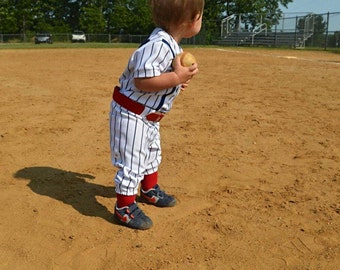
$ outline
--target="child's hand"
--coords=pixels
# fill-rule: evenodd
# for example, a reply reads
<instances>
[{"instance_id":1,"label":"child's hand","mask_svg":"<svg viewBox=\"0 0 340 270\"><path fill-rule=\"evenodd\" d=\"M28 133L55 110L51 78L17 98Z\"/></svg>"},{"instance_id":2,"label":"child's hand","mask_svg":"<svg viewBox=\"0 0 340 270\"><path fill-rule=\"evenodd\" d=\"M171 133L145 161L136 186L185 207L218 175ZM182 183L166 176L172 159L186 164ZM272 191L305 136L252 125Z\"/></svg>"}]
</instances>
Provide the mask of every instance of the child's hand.
<instances>
[{"instance_id":1,"label":"child's hand","mask_svg":"<svg viewBox=\"0 0 340 270\"><path fill-rule=\"evenodd\" d=\"M198 73L198 69L197 64L193 64L192 66L188 67L183 67L180 63L180 58L176 57L173 61L172 68L173 66L173 72L167 72L163 73L159 76L150 77L142 78L134 78L134 83L137 89L147 92L154 92L161 91L165 89L172 88L179 85L183 88L187 87L192 77Z\"/></svg>"},{"instance_id":2,"label":"child's hand","mask_svg":"<svg viewBox=\"0 0 340 270\"><path fill-rule=\"evenodd\" d=\"M187 88L188 87L190 80L188 80L188 81L182 84L181 86L181 90L184 91L186 87Z\"/></svg>"},{"instance_id":3,"label":"child's hand","mask_svg":"<svg viewBox=\"0 0 340 270\"><path fill-rule=\"evenodd\" d=\"M194 75L195 75L199 72L197 63L192 65L193 66L187 67L183 67L180 62L180 57L175 57L175 58L173 61L173 70L176 74L179 80L179 84L182 84L182 88L186 88L188 85L188 84Z\"/></svg>"}]
</instances>

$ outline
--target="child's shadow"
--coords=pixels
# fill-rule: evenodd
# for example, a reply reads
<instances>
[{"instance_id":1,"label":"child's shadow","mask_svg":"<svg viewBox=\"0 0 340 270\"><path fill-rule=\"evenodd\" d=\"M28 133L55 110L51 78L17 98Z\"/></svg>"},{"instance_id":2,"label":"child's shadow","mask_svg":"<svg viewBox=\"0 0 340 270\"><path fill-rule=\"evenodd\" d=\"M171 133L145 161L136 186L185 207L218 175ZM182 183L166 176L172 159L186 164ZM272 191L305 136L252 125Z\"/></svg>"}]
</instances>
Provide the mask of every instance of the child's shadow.
<instances>
[{"instance_id":1,"label":"child's shadow","mask_svg":"<svg viewBox=\"0 0 340 270\"><path fill-rule=\"evenodd\" d=\"M113 214L103 205L96 200L96 196L98 196L110 198L115 197L115 191L114 187L108 187L84 181L86 178L90 179L94 179L95 177L91 175L78 173L49 167L28 167L17 171L14 175L15 178L26 179L31 180L28 184L32 191L38 194L48 196L64 203L70 205L80 213L86 216L94 216L102 218L110 222L113 222L112 218Z\"/></svg>"}]
</instances>

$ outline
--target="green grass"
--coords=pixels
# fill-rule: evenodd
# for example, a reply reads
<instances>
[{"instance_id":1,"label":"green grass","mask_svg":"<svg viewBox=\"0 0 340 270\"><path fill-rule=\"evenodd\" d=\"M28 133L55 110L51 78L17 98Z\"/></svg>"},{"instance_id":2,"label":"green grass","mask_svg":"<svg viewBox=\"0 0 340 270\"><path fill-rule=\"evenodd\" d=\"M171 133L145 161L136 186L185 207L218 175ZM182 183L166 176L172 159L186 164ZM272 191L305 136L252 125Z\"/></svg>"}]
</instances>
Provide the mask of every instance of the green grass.
<instances>
[{"instance_id":1,"label":"green grass","mask_svg":"<svg viewBox=\"0 0 340 270\"><path fill-rule=\"evenodd\" d=\"M324 49L324 48L311 47L307 47L303 50L312 51L326 51ZM327 48L326 52L327 51L328 52L336 53L340 53L340 48Z\"/></svg>"},{"instance_id":2,"label":"green grass","mask_svg":"<svg viewBox=\"0 0 340 270\"><path fill-rule=\"evenodd\" d=\"M136 48L140 45L136 43L98 43L94 42L82 43L60 42L56 42L52 44L45 44L23 43L0 43L0 50L3 49L54 49L73 48L77 49L78 48ZM240 49L252 49L256 50L265 49L273 49L292 50L296 50L291 48L269 47L233 47ZM230 48L232 47L227 47L211 45L206 46L202 45L186 45L182 45L183 48ZM302 50L311 51L325 51L324 48L314 47L307 47ZM327 52L339 54L340 52L340 48L327 48Z\"/></svg>"}]
</instances>

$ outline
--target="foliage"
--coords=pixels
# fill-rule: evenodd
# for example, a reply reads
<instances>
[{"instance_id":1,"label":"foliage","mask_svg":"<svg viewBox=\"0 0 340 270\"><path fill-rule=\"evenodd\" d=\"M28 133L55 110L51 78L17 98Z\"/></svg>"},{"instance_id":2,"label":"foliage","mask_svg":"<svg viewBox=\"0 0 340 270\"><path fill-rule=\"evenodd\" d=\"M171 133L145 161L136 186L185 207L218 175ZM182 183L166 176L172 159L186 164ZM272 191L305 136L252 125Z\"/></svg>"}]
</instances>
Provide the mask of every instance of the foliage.
<instances>
[{"instance_id":1,"label":"foliage","mask_svg":"<svg viewBox=\"0 0 340 270\"><path fill-rule=\"evenodd\" d=\"M269 29L273 25L275 25L278 21L281 16L282 12L279 8L279 4L284 5L282 6L287 7L288 3L293 2L293 0L257 0L253 1L243 0L227 0L225 4L225 12L227 15L238 14L242 14L242 20L245 24L246 29L251 28L255 28L258 22L266 23Z\"/></svg>"},{"instance_id":2,"label":"foliage","mask_svg":"<svg viewBox=\"0 0 340 270\"><path fill-rule=\"evenodd\" d=\"M108 30L113 33L118 34L146 34L150 32L153 26L152 22L151 15L147 0L116 0L109 11L107 16L108 26Z\"/></svg>"},{"instance_id":3,"label":"foliage","mask_svg":"<svg viewBox=\"0 0 340 270\"><path fill-rule=\"evenodd\" d=\"M82 30L88 33L137 34L147 34L152 30L153 26L149 7L148 6L148 0L0 0L0 31L3 33L31 33L41 31L45 31L65 33L75 30ZM231 14L243 14L248 24L254 27L256 17L252 14L257 14L255 16L262 16L263 21L271 24L275 23L278 18L276 14L280 14L279 4L285 6L294 0L206 0L203 21L203 25L205 38L209 41L219 35L221 19Z\"/></svg>"}]
</instances>

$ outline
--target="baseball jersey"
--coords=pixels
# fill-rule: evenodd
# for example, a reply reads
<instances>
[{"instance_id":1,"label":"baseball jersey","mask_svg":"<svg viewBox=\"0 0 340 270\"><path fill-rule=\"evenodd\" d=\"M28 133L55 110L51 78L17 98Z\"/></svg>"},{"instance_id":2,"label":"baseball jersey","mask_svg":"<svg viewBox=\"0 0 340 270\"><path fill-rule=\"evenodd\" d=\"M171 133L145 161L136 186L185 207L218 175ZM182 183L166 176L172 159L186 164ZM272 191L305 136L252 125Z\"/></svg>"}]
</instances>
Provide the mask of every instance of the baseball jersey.
<instances>
[{"instance_id":1,"label":"baseball jersey","mask_svg":"<svg viewBox=\"0 0 340 270\"><path fill-rule=\"evenodd\" d=\"M160 28L155 28L149 37L132 55L125 70L119 80L122 93L132 99L142 104L151 111L158 111L166 113L171 109L173 101L180 91L181 85L175 87L156 92L148 92L140 91L134 84L134 78L145 78L159 76L163 73L172 71L172 61L176 55L182 52L182 48L178 44L169 34Z\"/></svg>"}]
</instances>

